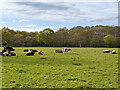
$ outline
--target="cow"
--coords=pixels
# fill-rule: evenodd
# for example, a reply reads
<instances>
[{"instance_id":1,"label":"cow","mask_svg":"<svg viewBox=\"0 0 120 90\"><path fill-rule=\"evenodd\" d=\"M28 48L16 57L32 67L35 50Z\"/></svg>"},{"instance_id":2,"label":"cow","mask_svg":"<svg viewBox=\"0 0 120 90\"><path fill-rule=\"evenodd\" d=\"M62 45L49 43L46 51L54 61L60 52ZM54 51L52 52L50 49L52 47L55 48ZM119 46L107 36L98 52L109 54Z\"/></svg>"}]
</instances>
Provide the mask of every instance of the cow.
<instances>
[{"instance_id":1,"label":"cow","mask_svg":"<svg viewBox=\"0 0 120 90\"><path fill-rule=\"evenodd\" d=\"M56 50L56 53L63 53L62 50Z\"/></svg>"},{"instance_id":2,"label":"cow","mask_svg":"<svg viewBox=\"0 0 120 90\"><path fill-rule=\"evenodd\" d=\"M112 54L116 54L116 52L117 51L113 50L109 52Z\"/></svg>"},{"instance_id":3,"label":"cow","mask_svg":"<svg viewBox=\"0 0 120 90\"><path fill-rule=\"evenodd\" d=\"M9 56L15 56L17 55L13 52L9 54L11 55Z\"/></svg>"},{"instance_id":4,"label":"cow","mask_svg":"<svg viewBox=\"0 0 120 90\"><path fill-rule=\"evenodd\" d=\"M36 50L29 49L31 50L27 52L26 55L28 56L32 56L36 53L34 52L39 52Z\"/></svg>"},{"instance_id":5,"label":"cow","mask_svg":"<svg viewBox=\"0 0 120 90\"><path fill-rule=\"evenodd\" d=\"M40 51L39 50L38 55L44 55L44 52Z\"/></svg>"},{"instance_id":6,"label":"cow","mask_svg":"<svg viewBox=\"0 0 120 90\"><path fill-rule=\"evenodd\" d=\"M5 52L4 51L3 56L10 56L9 53Z\"/></svg>"},{"instance_id":7,"label":"cow","mask_svg":"<svg viewBox=\"0 0 120 90\"><path fill-rule=\"evenodd\" d=\"M4 47L4 50L11 51L13 51L16 50L11 47Z\"/></svg>"},{"instance_id":8,"label":"cow","mask_svg":"<svg viewBox=\"0 0 120 90\"><path fill-rule=\"evenodd\" d=\"M110 53L110 50L104 50L103 53Z\"/></svg>"},{"instance_id":9,"label":"cow","mask_svg":"<svg viewBox=\"0 0 120 90\"><path fill-rule=\"evenodd\" d=\"M72 50L69 48L62 48L63 55L65 52L68 53L68 51Z\"/></svg>"},{"instance_id":10,"label":"cow","mask_svg":"<svg viewBox=\"0 0 120 90\"><path fill-rule=\"evenodd\" d=\"M30 50L26 49L25 48L24 52L28 52Z\"/></svg>"},{"instance_id":11,"label":"cow","mask_svg":"<svg viewBox=\"0 0 120 90\"><path fill-rule=\"evenodd\" d=\"M14 53L12 53L10 52L16 50L11 47L7 47L5 46L1 53L1 55L6 56L16 56L16 54ZM7 53L7 51L8 51L8 52Z\"/></svg>"},{"instance_id":12,"label":"cow","mask_svg":"<svg viewBox=\"0 0 120 90\"><path fill-rule=\"evenodd\" d=\"M14 52L10 53L12 52L7 53L5 49L3 50L2 51L2 55L5 56L16 56L16 54Z\"/></svg>"}]
</instances>

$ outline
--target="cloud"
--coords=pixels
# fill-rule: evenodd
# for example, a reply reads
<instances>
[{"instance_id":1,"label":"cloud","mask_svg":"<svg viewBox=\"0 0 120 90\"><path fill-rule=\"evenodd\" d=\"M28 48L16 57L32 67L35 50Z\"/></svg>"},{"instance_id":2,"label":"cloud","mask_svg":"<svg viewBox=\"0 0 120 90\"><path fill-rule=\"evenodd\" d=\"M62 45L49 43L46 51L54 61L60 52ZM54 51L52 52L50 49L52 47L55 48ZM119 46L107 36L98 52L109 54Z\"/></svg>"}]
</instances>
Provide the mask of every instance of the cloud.
<instances>
[{"instance_id":1,"label":"cloud","mask_svg":"<svg viewBox=\"0 0 120 90\"><path fill-rule=\"evenodd\" d=\"M40 27L36 28L9 28L14 30L17 31L22 31L33 32L37 32L41 31L46 28L54 29L56 32L57 28L58 27Z\"/></svg>"},{"instance_id":2,"label":"cloud","mask_svg":"<svg viewBox=\"0 0 120 90\"><path fill-rule=\"evenodd\" d=\"M28 1L35 2L119 2L119 0L17 0L18 3L19 2L24 2ZM16 0L1 0L1 2L7 2L5 1L9 2L7 1L12 2L14 1L15 3Z\"/></svg>"},{"instance_id":3,"label":"cloud","mask_svg":"<svg viewBox=\"0 0 120 90\"><path fill-rule=\"evenodd\" d=\"M36 27L38 25L30 24L32 25L28 25L20 26L21 27Z\"/></svg>"},{"instance_id":4,"label":"cloud","mask_svg":"<svg viewBox=\"0 0 120 90\"><path fill-rule=\"evenodd\" d=\"M6 24L13 27L24 28L28 29L29 28L35 28L39 26L39 24L41 24L45 26L65 26L65 25L69 27L72 26L85 24L86 25L99 23L113 23L113 20L115 23L117 18L116 16L118 15L116 10L118 9L117 6L117 2L116 4L112 2L107 3L89 2L80 2L76 0L70 0L66 2L66 0L65 1L65 2L62 0L55 0L57 1L51 0L37 0L39 2L36 2L36 0L28 0L15 1L10 0L13 2L4 2L4 4L0 3L0 7L3 12L0 13L0 16L2 13L2 16L7 19L4 19L4 20ZM25 19L31 21L26 23L29 25L24 25L24 23L19 23L18 21L22 22L26 22L25 21L21 19ZM7 21L11 21L12 19L16 19L17 22L10 23ZM109 22L106 22L107 21Z\"/></svg>"},{"instance_id":5,"label":"cloud","mask_svg":"<svg viewBox=\"0 0 120 90\"><path fill-rule=\"evenodd\" d=\"M29 20L19 20L19 22L27 22Z\"/></svg>"},{"instance_id":6,"label":"cloud","mask_svg":"<svg viewBox=\"0 0 120 90\"><path fill-rule=\"evenodd\" d=\"M112 20L113 22L113 20L117 20L118 19L117 15L116 17L107 17L95 18L89 21L90 22L101 22L108 21L108 22Z\"/></svg>"},{"instance_id":7,"label":"cloud","mask_svg":"<svg viewBox=\"0 0 120 90\"><path fill-rule=\"evenodd\" d=\"M63 5L56 3L58 4L54 3L50 3L36 2L12 2L15 4L25 6L32 7L36 9L45 10L66 10L70 8L70 7Z\"/></svg>"}]
</instances>

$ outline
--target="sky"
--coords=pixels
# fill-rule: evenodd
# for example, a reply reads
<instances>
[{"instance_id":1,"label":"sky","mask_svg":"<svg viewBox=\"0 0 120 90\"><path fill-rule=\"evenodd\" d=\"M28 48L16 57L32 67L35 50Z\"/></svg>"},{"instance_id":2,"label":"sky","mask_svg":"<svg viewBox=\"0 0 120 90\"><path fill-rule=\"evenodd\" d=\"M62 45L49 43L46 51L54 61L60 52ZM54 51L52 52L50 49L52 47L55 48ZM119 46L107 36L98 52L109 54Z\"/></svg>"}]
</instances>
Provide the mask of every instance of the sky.
<instances>
[{"instance_id":1,"label":"sky","mask_svg":"<svg viewBox=\"0 0 120 90\"><path fill-rule=\"evenodd\" d=\"M69 29L74 27L77 26L84 26L82 27L89 26L102 25L117 26L118 24L118 4L117 0L106 0L106 2L103 1L105 0L99 0L96 2L93 0L86 0L82 1L74 0L34 0L8 0L2 0L0 4L0 29L5 26L11 29L23 31L33 32L37 31L38 32L46 28L50 28L54 30L55 31L59 29L59 28L66 27Z\"/></svg>"}]
</instances>

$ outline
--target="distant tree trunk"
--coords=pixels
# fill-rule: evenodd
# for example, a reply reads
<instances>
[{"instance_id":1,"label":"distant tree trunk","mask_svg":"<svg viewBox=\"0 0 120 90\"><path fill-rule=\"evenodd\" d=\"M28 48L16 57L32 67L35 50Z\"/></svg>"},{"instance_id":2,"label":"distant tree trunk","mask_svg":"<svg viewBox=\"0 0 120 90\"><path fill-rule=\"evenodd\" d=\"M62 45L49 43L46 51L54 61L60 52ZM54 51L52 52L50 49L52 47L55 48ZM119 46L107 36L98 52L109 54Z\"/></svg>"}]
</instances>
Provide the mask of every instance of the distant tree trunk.
<instances>
[{"instance_id":1,"label":"distant tree trunk","mask_svg":"<svg viewBox=\"0 0 120 90\"><path fill-rule=\"evenodd\" d=\"M80 47L82 47L82 44L80 42Z\"/></svg>"}]
</instances>

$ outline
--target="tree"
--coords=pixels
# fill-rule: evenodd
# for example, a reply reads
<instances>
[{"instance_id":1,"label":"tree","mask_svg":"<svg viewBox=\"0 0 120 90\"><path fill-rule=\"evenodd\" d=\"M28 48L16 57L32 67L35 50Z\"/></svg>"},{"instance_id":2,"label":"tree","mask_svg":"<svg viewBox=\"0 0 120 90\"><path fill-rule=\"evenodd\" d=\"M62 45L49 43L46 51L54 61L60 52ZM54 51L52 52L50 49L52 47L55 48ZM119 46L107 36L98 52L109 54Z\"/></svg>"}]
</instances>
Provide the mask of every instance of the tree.
<instances>
[{"instance_id":1,"label":"tree","mask_svg":"<svg viewBox=\"0 0 120 90\"><path fill-rule=\"evenodd\" d=\"M68 34L69 34L68 30L64 29L65 28L61 28L55 33L54 40L55 41L53 41L56 46L69 46L69 38Z\"/></svg>"},{"instance_id":2,"label":"tree","mask_svg":"<svg viewBox=\"0 0 120 90\"><path fill-rule=\"evenodd\" d=\"M2 31L2 46L8 45L6 46L11 46L11 42L12 34L10 32L3 30Z\"/></svg>"},{"instance_id":3,"label":"tree","mask_svg":"<svg viewBox=\"0 0 120 90\"><path fill-rule=\"evenodd\" d=\"M12 45L17 47L24 46L24 38L22 34L16 34L12 37L11 41L12 39L11 43L12 41Z\"/></svg>"},{"instance_id":4,"label":"tree","mask_svg":"<svg viewBox=\"0 0 120 90\"><path fill-rule=\"evenodd\" d=\"M52 46L52 36L54 35L54 31L52 29L48 28L44 29L42 32L41 30L39 34L38 35L38 39L39 43L44 44L46 46Z\"/></svg>"},{"instance_id":5,"label":"tree","mask_svg":"<svg viewBox=\"0 0 120 90\"><path fill-rule=\"evenodd\" d=\"M91 40L90 43L91 46L96 47L104 46L104 42L103 38L97 35L94 35Z\"/></svg>"},{"instance_id":6,"label":"tree","mask_svg":"<svg viewBox=\"0 0 120 90\"><path fill-rule=\"evenodd\" d=\"M116 43L116 41L115 37L111 35L108 35L104 37L104 41L107 47L114 47Z\"/></svg>"}]
</instances>

